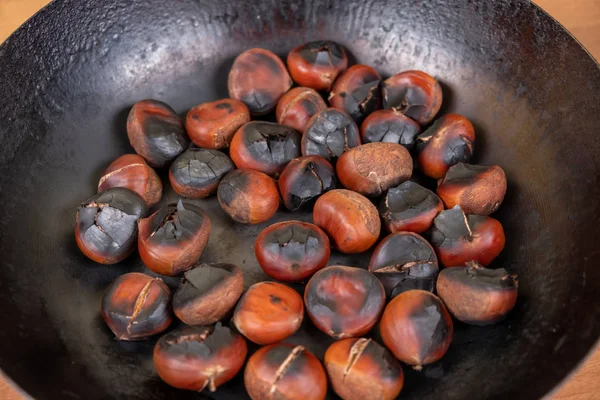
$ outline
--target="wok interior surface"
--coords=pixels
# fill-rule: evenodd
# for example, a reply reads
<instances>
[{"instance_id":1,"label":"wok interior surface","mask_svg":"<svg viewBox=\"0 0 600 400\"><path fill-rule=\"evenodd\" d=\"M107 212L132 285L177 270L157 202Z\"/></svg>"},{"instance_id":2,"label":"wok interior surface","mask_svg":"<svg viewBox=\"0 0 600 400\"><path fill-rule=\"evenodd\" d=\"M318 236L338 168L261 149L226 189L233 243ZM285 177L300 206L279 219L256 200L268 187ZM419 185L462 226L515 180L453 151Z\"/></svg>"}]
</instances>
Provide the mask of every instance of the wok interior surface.
<instances>
[{"instance_id":1,"label":"wok interior surface","mask_svg":"<svg viewBox=\"0 0 600 400\"><path fill-rule=\"evenodd\" d=\"M77 204L94 194L102 170L117 156L131 151L125 131L126 115L134 102L153 97L171 104L182 116L197 103L227 97L226 78L234 57L250 47L265 47L284 57L291 48L308 40L329 39L345 45L356 61L372 65L385 77L407 69L421 69L440 79L445 96L442 112L458 112L473 121L477 137L474 163L502 165L510 182L506 200L496 215L505 228L508 245L493 265L519 274L520 296L516 307L506 321L488 328L456 324L456 336L445 358L418 373L408 369L402 399L536 398L553 389L585 355L600 336L600 270L598 266L600 227L600 142L597 138L600 109L600 73L597 65L557 23L528 1L310 1L243 1L84 0L55 2L34 17L0 48L0 196L2 207L0 222L0 368L34 398L137 399L247 399L240 376L211 395L174 390L161 382L152 369L151 352L156 339L140 342L116 342L100 318L99 307L104 290L116 276L131 271L147 271L137 255L116 266L97 265L80 254L72 235ZM268 224L287 219L311 220L311 214L280 211L270 222L252 227L231 222L213 198L203 202L214 227L202 261L235 263L244 269L246 285L266 278L256 263L252 248L256 234ZM321 359L330 340L308 323L289 341L304 345ZM367 265L369 254L348 257L334 253L330 264ZM166 279L173 288L179 279Z\"/></svg>"}]
</instances>

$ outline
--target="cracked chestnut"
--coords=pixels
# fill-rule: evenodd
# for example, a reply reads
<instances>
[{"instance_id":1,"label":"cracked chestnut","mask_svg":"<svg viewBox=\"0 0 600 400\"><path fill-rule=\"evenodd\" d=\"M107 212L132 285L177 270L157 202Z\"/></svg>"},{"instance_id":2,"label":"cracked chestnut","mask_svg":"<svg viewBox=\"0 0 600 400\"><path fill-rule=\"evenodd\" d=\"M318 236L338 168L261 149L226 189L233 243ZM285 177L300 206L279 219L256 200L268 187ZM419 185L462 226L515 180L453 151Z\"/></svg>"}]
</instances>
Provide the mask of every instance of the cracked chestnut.
<instances>
[{"instance_id":1,"label":"cracked chestnut","mask_svg":"<svg viewBox=\"0 0 600 400\"><path fill-rule=\"evenodd\" d=\"M276 118L278 123L292 128L302 133L311 117L317 113L327 109L327 105L321 96L315 90L305 87L298 87L292 89L281 97L276 109Z\"/></svg>"},{"instance_id":2,"label":"cracked chestnut","mask_svg":"<svg viewBox=\"0 0 600 400\"><path fill-rule=\"evenodd\" d=\"M235 99L224 99L205 103L196 106L189 111L186 117L186 129L190 138L194 144L202 148L215 149L221 149L229 147L234 134L241 126L250 121L250 112L244 103Z\"/></svg>"},{"instance_id":3,"label":"cracked chestnut","mask_svg":"<svg viewBox=\"0 0 600 400\"><path fill-rule=\"evenodd\" d=\"M312 206L318 197L324 193L335 188L336 182L335 172L331 164L321 156L314 155L299 157L290 161L281 174L278 180L278 185L285 207L291 211L295 211L307 207Z\"/></svg>"},{"instance_id":4,"label":"cracked chestnut","mask_svg":"<svg viewBox=\"0 0 600 400\"><path fill-rule=\"evenodd\" d=\"M171 185L177 194L189 198L195 199L208 197L216 192L219 182L224 176L235 168L234 164L227 155L217 150L211 149L190 148L176 158L169 170L169 178Z\"/></svg>"},{"instance_id":5,"label":"cracked chestnut","mask_svg":"<svg viewBox=\"0 0 600 400\"><path fill-rule=\"evenodd\" d=\"M363 122L360 128L362 143L380 142L401 144L410 152L414 149L416 141L416 137L422 132L418 123L395 110L377 110L369 115Z\"/></svg>"},{"instance_id":6,"label":"cracked chestnut","mask_svg":"<svg viewBox=\"0 0 600 400\"><path fill-rule=\"evenodd\" d=\"M293 49L289 54L287 58L287 65L293 79L298 85L308 87L320 91L329 91L335 80L339 74L346 70L348 63L348 59L345 51L343 47L336 43L331 41L314 41L299 46Z\"/></svg>"},{"instance_id":7,"label":"cracked chestnut","mask_svg":"<svg viewBox=\"0 0 600 400\"><path fill-rule=\"evenodd\" d=\"M381 94L380 90L381 78L374 68L364 65L358 64L350 67L337 78L333 86L329 98L330 105L335 108L342 110L349 114L357 123L361 123L369 114L381 108Z\"/></svg>"},{"instance_id":8,"label":"cracked chestnut","mask_svg":"<svg viewBox=\"0 0 600 400\"><path fill-rule=\"evenodd\" d=\"M302 155L319 155L330 161L335 160L348 149L356 147L361 144L359 130L355 122L349 115L342 111L333 108L329 108L316 114L308 121L302 138L301 145Z\"/></svg>"}]
</instances>

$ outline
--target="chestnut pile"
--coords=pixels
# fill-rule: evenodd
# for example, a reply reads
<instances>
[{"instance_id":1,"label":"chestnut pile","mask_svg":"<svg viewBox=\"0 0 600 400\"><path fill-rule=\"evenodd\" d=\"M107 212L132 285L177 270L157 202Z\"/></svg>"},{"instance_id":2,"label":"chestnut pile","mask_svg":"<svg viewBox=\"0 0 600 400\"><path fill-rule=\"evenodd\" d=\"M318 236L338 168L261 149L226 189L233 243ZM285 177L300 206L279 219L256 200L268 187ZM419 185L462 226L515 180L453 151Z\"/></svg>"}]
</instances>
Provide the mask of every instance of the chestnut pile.
<instances>
[{"instance_id":1,"label":"chestnut pile","mask_svg":"<svg viewBox=\"0 0 600 400\"><path fill-rule=\"evenodd\" d=\"M325 399L329 387L343 399L396 399L405 382L401 362L418 370L444 356L452 344L454 319L466 324L485 325L500 322L516 304L518 281L504 269L487 268L501 252L506 240L501 222L489 216L501 205L508 185L502 167L468 164L474 152L475 130L467 117L451 113L436 118L442 104L442 88L435 78L422 71L404 71L384 80L373 67L358 64L348 67L348 57L343 47L327 40L294 47L285 63L268 49L250 49L237 57L228 76L229 98L198 105L190 110L184 123L166 103L146 99L132 106L126 130L135 153L121 156L108 166L98 185L98 193L82 203L77 211L75 233L78 248L92 260L106 265L121 262L137 249L144 264L154 274L130 273L121 276L109 286L101 305L101 315L118 340L142 340L166 331L176 316L185 326L168 332L157 341L153 357L156 373L168 384L179 389L216 391L242 370L245 387L251 399ZM199 263L211 231L211 222L199 199L215 195L224 212L240 224L258 224L269 220L282 206L291 212L312 212L313 223L290 220L268 226L257 236L254 248L256 260L269 279L249 286L239 266L220 262ZM305 320L336 341L319 358L303 346L284 342L297 332ZM331 251L354 254L373 249L369 265L329 265ZM156 208L164 193L162 180L153 168L168 168L168 181L181 200ZM438 182L436 192L410 180L414 169ZM159 276L182 276L179 288L169 288Z\"/></svg>"}]
</instances>

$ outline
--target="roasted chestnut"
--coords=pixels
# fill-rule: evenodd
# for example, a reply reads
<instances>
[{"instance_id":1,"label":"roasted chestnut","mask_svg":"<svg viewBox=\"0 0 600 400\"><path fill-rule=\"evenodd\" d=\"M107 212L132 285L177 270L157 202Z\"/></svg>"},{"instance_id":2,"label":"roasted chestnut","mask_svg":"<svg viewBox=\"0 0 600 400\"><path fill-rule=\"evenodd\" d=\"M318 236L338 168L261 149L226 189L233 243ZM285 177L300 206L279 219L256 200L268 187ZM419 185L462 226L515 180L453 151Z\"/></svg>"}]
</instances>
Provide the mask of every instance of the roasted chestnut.
<instances>
[{"instance_id":1,"label":"roasted chestnut","mask_svg":"<svg viewBox=\"0 0 600 400\"><path fill-rule=\"evenodd\" d=\"M377 143L365 144L346 151L339 158L336 165L336 172L339 180L346 188L370 197L375 197L380 195L391 187L395 186L409 179L412 175L413 163L409 152L401 145L394 143Z\"/></svg>"},{"instance_id":2,"label":"roasted chestnut","mask_svg":"<svg viewBox=\"0 0 600 400\"><path fill-rule=\"evenodd\" d=\"M234 220L241 223L254 224L260 223L269 220L276 212L280 203L278 190L274 180L267 175L258 171L246 169L234 170L224 177L219 184L217 194L219 203L224 211Z\"/></svg>"},{"instance_id":3,"label":"roasted chestnut","mask_svg":"<svg viewBox=\"0 0 600 400\"><path fill-rule=\"evenodd\" d=\"M343 47L334 42L328 41L314 41L299 46L293 49L289 54L287 60L287 65L293 79L298 85L307 87L321 91L329 91L337 76L347 68L348 60L346 53Z\"/></svg>"},{"instance_id":4,"label":"roasted chestnut","mask_svg":"<svg viewBox=\"0 0 600 400\"><path fill-rule=\"evenodd\" d=\"M175 314L180 320L189 325L210 325L225 318L233 308L244 291L244 282L241 269L232 264L216 263L214 264L200 264L185 272L180 285L174 295L173 302L173 307Z\"/></svg>"},{"instance_id":5,"label":"roasted chestnut","mask_svg":"<svg viewBox=\"0 0 600 400\"><path fill-rule=\"evenodd\" d=\"M319 360L311 353L303 347L285 343L278 343L262 347L249 358L244 373L244 384L247 392L252 400L276 399L281 400L324 400L327 393L327 376Z\"/></svg>"},{"instance_id":6,"label":"roasted chestnut","mask_svg":"<svg viewBox=\"0 0 600 400\"><path fill-rule=\"evenodd\" d=\"M158 168L164 167L189 147L190 141L186 133L182 122L173 109L165 103L155 100L144 100L135 104L128 115L127 124L127 132L130 143L134 150L152 166Z\"/></svg>"},{"instance_id":7,"label":"roasted chestnut","mask_svg":"<svg viewBox=\"0 0 600 400\"><path fill-rule=\"evenodd\" d=\"M434 225L431 231L431 243L435 250L439 259L443 266L448 267L461 266L470 261L475 261L484 266L488 265L497 257L504 247L505 243L505 234L500 222L490 217L478 215L465 215L459 205L449 210L442 211L434 220Z\"/></svg>"},{"instance_id":8,"label":"roasted chestnut","mask_svg":"<svg viewBox=\"0 0 600 400\"><path fill-rule=\"evenodd\" d=\"M186 118L186 129L190 138L194 144L202 148L217 149L222 149L228 147L237 129L246 123L250 121L250 112L244 103L235 99L224 99L205 103L196 106L189 111Z\"/></svg>"},{"instance_id":9,"label":"roasted chestnut","mask_svg":"<svg viewBox=\"0 0 600 400\"><path fill-rule=\"evenodd\" d=\"M126 341L141 340L162 332L171 324L172 318L170 309L171 293L169 289L160 278L156 278L140 273L128 273L120 276L111 284L102 300L101 311L102 317L117 339Z\"/></svg>"},{"instance_id":10,"label":"roasted chestnut","mask_svg":"<svg viewBox=\"0 0 600 400\"><path fill-rule=\"evenodd\" d=\"M274 109L282 95L290 89L293 83L284 64L278 56L267 50L259 48L252 48L239 55L235 60L228 76L228 89L230 97L244 102L252 115L264 115Z\"/></svg>"},{"instance_id":11,"label":"roasted chestnut","mask_svg":"<svg viewBox=\"0 0 600 400\"><path fill-rule=\"evenodd\" d=\"M369 115L363 122L360 129L362 143L381 142L402 144L409 152L414 150L416 141L416 137L422 132L418 123L399 112L394 110L377 110Z\"/></svg>"},{"instance_id":12,"label":"roasted chestnut","mask_svg":"<svg viewBox=\"0 0 600 400\"><path fill-rule=\"evenodd\" d=\"M284 204L290 211L295 211L305 207L313 205L317 198L324 193L335 188L336 182L335 173L331 164L321 156L315 155L311 156L303 156L292 160L285 168L279 177L278 184Z\"/></svg>"},{"instance_id":13,"label":"roasted chestnut","mask_svg":"<svg viewBox=\"0 0 600 400\"><path fill-rule=\"evenodd\" d=\"M329 346L324 357L324 364L331 383L336 394L344 400L364 400L368 399L389 400L395 400L402 389L404 382L404 375L401 365L388 350L373 340L364 338L347 338L335 342Z\"/></svg>"},{"instance_id":14,"label":"roasted chestnut","mask_svg":"<svg viewBox=\"0 0 600 400\"><path fill-rule=\"evenodd\" d=\"M380 334L385 346L394 354L396 358L418 370L424 365L432 363L442 358L449 348L453 335L453 323L446 307L440 299L429 291L419 290L409 290L395 297L386 307L380 322Z\"/></svg>"},{"instance_id":15,"label":"roasted chestnut","mask_svg":"<svg viewBox=\"0 0 600 400\"><path fill-rule=\"evenodd\" d=\"M135 249L138 235L138 219L145 217L148 212L146 204L138 194L126 188L116 187L97 194L84 202L79 206L76 217L75 236L77 244L84 255L96 262L103 264L115 264L127 258Z\"/></svg>"},{"instance_id":16,"label":"roasted chestnut","mask_svg":"<svg viewBox=\"0 0 600 400\"><path fill-rule=\"evenodd\" d=\"M242 126L235 134L230 147L230 156L237 167L241 169L245 168L260 171L272 176L277 177L289 162L293 159L301 155L301 135L295 130L289 127L274 123L261 121L253 121Z\"/></svg>"},{"instance_id":17,"label":"roasted chestnut","mask_svg":"<svg viewBox=\"0 0 600 400\"><path fill-rule=\"evenodd\" d=\"M381 77L372 67L364 65L358 64L350 67L337 78L333 86L329 98L330 105L346 112L358 123L362 122L364 118L376 110L381 108L381 94L380 89Z\"/></svg>"},{"instance_id":18,"label":"roasted chestnut","mask_svg":"<svg viewBox=\"0 0 600 400\"><path fill-rule=\"evenodd\" d=\"M327 109L327 105L321 96L315 90L305 87L298 87L292 89L281 97L276 108L276 118L278 123L292 128L300 132L304 132L306 126L311 117L317 113Z\"/></svg>"},{"instance_id":19,"label":"roasted chestnut","mask_svg":"<svg viewBox=\"0 0 600 400\"><path fill-rule=\"evenodd\" d=\"M382 218L385 228L392 233L404 231L414 232L420 234L425 232L431 228L434 219L444 208L443 203L435 193L412 181L407 181L393 188L390 188L381 202L379 208L379 212Z\"/></svg>"},{"instance_id":20,"label":"roasted chestnut","mask_svg":"<svg viewBox=\"0 0 600 400\"><path fill-rule=\"evenodd\" d=\"M293 289L280 283L272 282L260 282L251 286L242 297L235 308L232 321L239 332L252 342L263 345L282 341L295 333L301 325L304 314L304 308L301 296Z\"/></svg>"},{"instance_id":21,"label":"roasted chestnut","mask_svg":"<svg viewBox=\"0 0 600 400\"><path fill-rule=\"evenodd\" d=\"M141 259L148 268L157 273L169 276L177 275L191 268L199 259L208 241L211 226L209 218L202 208L196 204L186 200L180 201L166 205L147 218L141 219L138 224L139 228L138 247Z\"/></svg>"},{"instance_id":22,"label":"roasted chestnut","mask_svg":"<svg viewBox=\"0 0 600 400\"><path fill-rule=\"evenodd\" d=\"M513 308L517 299L518 285L517 276L509 274L505 269L487 269L474 262L468 262L466 267L447 268L440 273L437 284L437 292L453 316L463 322L476 325L489 325L501 321Z\"/></svg>"},{"instance_id":23,"label":"roasted chestnut","mask_svg":"<svg viewBox=\"0 0 600 400\"><path fill-rule=\"evenodd\" d=\"M370 331L377 322L385 304L385 294L383 286L373 274L363 269L344 266L331 266L316 272L306 285L304 297L307 312L314 325L323 332L336 339L361 336Z\"/></svg>"},{"instance_id":24,"label":"roasted chestnut","mask_svg":"<svg viewBox=\"0 0 600 400\"><path fill-rule=\"evenodd\" d=\"M169 171L169 178L171 185L177 194L189 198L204 198L215 193L220 181L224 176L235 168L231 159L225 154L217 150L210 149L190 148L174 160Z\"/></svg>"},{"instance_id":25,"label":"roasted chestnut","mask_svg":"<svg viewBox=\"0 0 600 400\"><path fill-rule=\"evenodd\" d=\"M444 178L438 183L437 192L447 209L459 205L466 214L488 215L496 211L502 202L505 196L507 188L507 182L505 173L502 168L496 165L490 166L484 166L459 163L449 168L448 172Z\"/></svg>"},{"instance_id":26,"label":"roasted chestnut","mask_svg":"<svg viewBox=\"0 0 600 400\"><path fill-rule=\"evenodd\" d=\"M417 151L417 161L424 174L435 179L440 179L444 177L450 167L461 162L466 162L472 157L475 138L474 129L471 123L464 117L457 114L448 114L435 121L433 125L417 137L416 149Z\"/></svg>"},{"instance_id":27,"label":"roasted chestnut","mask_svg":"<svg viewBox=\"0 0 600 400\"><path fill-rule=\"evenodd\" d=\"M361 145L359 131L357 125L349 115L342 111L333 108L329 108L314 115L307 123L302 139L301 145L302 155L320 155L329 161L337 159L341 154L351 148Z\"/></svg>"},{"instance_id":28,"label":"roasted chestnut","mask_svg":"<svg viewBox=\"0 0 600 400\"><path fill-rule=\"evenodd\" d=\"M243 337L238 333L218 323L215 327L200 326L188 327L172 331L160 338L156 344L153 354L154 367L160 378L169 385L176 388L196 391L200 392L206 388L213 392L220 386L229 381L242 369L247 353L247 345Z\"/></svg>"},{"instance_id":29,"label":"roasted chestnut","mask_svg":"<svg viewBox=\"0 0 600 400\"><path fill-rule=\"evenodd\" d=\"M442 90L440 85L437 80L425 72L419 71L406 71L395 75L385 80L382 84L382 92L384 108L396 110L419 123L421 125L427 125L432 121L440 109L442 102Z\"/></svg>"},{"instance_id":30,"label":"roasted chestnut","mask_svg":"<svg viewBox=\"0 0 600 400\"><path fill-rule=\"evenodd\" d=\"M361 253L372 247L379 237L381 222L375 206L365 197L358 193L349 190L337 189L324 194L316 201L313 211L314 223L325 231L332 241L333 247L344 253Z\"/></svg>"}]
</instances>

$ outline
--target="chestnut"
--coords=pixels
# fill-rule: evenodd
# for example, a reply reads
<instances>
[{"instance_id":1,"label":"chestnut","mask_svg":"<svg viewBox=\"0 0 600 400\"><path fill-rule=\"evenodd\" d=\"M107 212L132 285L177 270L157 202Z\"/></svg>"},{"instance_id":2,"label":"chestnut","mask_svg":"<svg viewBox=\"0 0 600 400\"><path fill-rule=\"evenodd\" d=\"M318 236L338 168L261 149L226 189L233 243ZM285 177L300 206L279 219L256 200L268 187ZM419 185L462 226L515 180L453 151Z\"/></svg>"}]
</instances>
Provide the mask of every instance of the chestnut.
<instances>
[{"instance_id":1,"label":"chestnut","mask_svg":"<svg viewBox=\"0 0 600 400\"><path fill-rule=\"evenodd\" d=\"M373 274L363 269L344 266L330 266L316 272L306 285L304 297L307 312L311 320L317 328L335 339L363 336L370 331L377 322L385 304L385 294L383 286Z\"/></svg>"},{"instance_id":2,"label":"chestnut","mask_svg":"<svg viewBox=\"0 0 600 400\"><path fill-rule=\"evenodd\" d=\"M426 125L430 123L439 111L442 103L442 90L438 81L427 73L420 71L406 71L395 75L385 80L382 84L383 107L386 109L393 109L416 121L421 125Z\"/></svg>"},{"instance_id":3,"label":"chestnut","mask_svg":"<svg viewBox=\"0 0 600 400\"><path fill-rule=\"evenodd\" d=\"M315 155L311 156L304 156L291 160L289 164L285 167L278 180L279 189L285 206L291 211L295 211L313 205L317 198L324 193L335 188L336 182L335 172L331 164L321 156Z\"/></svg>"},{"instance_id":4,"label":"chestnut","mask_svg":"<svg viewBox=\"0 0 600 400\"><path fill-rule=\"evenodd\" d=\"M336 168L338 179L346 188L370 197L375 197L380 195L391 187L395 186L409 179L412 175L413 163L409 152L401 145L394 143L383 143L377 142L362 145L349 150L341 155L337 161Z\"/></svg>"},{"instance_id":5,"label":"chestnut","mask_svg":"<svg viewBox=\"0 0 600 400\"><path fill-rule=\"evenodd\" d=\"M277 177L285 167L292 159L300 156L301 150L300 144L301 140L301 135L295 130L289 127L275 123L260 121L253 121L242 126L235 134L230 147L230 156L237 167L241 169L245 168L259 171L271 176Z\"/></svg>"},{"instance_id":6,"label":"chestnut","mask_svg":"<svg viewBox=\"0 0 600 400\"><path fill-rule=\"evenodd\" d=\"M364 65L358 64L352 66L340 75L333 85L329 98L330 105L346 112L358 123L362 122L365 118L374 111L381 108L381 94L380 89L381 77L372 67Z\"/></svg>"},{"instance_id":7,"label":"chestnut","mask_svg":"<svg viewBox=\"0 0 600 400\"><path fill-rule=\"evenodd\" d=\"M246 169L232 171L223 178L219 184L217 194L219 203L224 211L234 220L241 223L252 224L256 224L267 221L275 214L279 206L279 195L277 187L274 180L267 175L258 171Z\"/></svg>"},{"instance_id":8,"label":"chestnut","mask_svg":"<svg viewBox=\"0 0 600 400\"><path fill-rule=\"evenodd\" d=\"M453 338L453 323L450 315L444 303L435 295L428 291L420 290L409 290L398 295L388 304L383 313L380 324L380 332L383 343L399 360L419 370L425 365L440 360L447 351Z\"/></svg>"},{"instance_id":9,"label":"chestnut","mask_svg":"<svg viewBox=\"0 0 600 400\"><path fill-rule=\"evenodd\" d=\"M121 275L111 284L103 298L101 306L101 313L105 322L115 335L117 340L129 341L146 339L151 336L162 332L171 324L172 318L170 310L171 292L161 279L152 277L145 274L135 272Z\"/></svg>"},{"instance_id":10,"label":"chestnut","mask_svg":"<svg viewBox=\"0 0 600 400\"><path fill-rule=\"evenodd\" d=\"M139 230L138 247L141 259L148 268L157 273L169 276L177 275L191 268L199 259L208 241L211 226L209 216L196 204L186 200L179 200L178 202L166 205L147 218L140 219L138 223Z\"/></svg>"},{"instance_id":11,"label":"chestnut","mask_svg":"<svg viewBox=\"0 0 600 400\"><path fill-rule=\"evenodd\" d=\"M281 97L276 108L276 118L278 123L292 128L300 132L304 132L307 123L312 116L321 111L327 110L327 105L321 96L315 90L305 87L298 87L292 89Z\"/></svg>"},{"instance_id":12,"label":"chestnut","mask_svg":"<svg viewBox=\"0 0 600 400\"><path fill-rule=\"evenodd\" d=\"M137 242L138 232L138 220L147 215L148 211L145 201L137 194L127 188L115 187L97 194L84 202L79 206L76 217L75 236L78 247L87 257L98 263L105 264L114 264L126 259L134 250Z\"/></svg>"},{"instance_id":13,"label":"chestnut","mask_svg":"<svg viewBox=\"0 0 600 400\"><path fill-rule=\"evenodd\" d=\"M295 333L301 325L304 314L304 308L302 298L295 290L283 284L274 282L260 282L251 286L242 297L235 308L232 321L239 332L252 342L263 345L282 341Z\"/></svg>"},{"instance_id":14,"label":"chestnut","mask_svg":"<svg viewBox=\"0 0 600 400\"><path fill-rule=\"evenodd\" d=\"M249 397L253 400L275 399L282 400L324 400L327 393L327 376L321 363L315 356L303 347L285 343L279 343L262 347L249 358L244 373L244 384Z\"/></svg>"},{"instance_id":15,"label":"chestnut","mask_svg":"<svg viewBox=\"0 0 600 400\"><path fill-rule=\"evenodd\" d=\"M280 281L289 282L299 282L308 278L318 270L322 268L327 264L330 254L330 242L326 234L316 225L299 221L286 221L271 225L259 233L254 248L257 261L264 272L271 277Z\"/></svg>"},{"instance_id":16,"label":"chestnut","mask_svg":"<svg viewBox=\"0 0 600 400\"><path fill-rule=\"evenodd\" d=\"M459 205L466 214L488 215L496 211L502 202L505 196L507 188L507 182L505 173L503 169L497 165L489 166L484 166L459 163L450 167L446 175L438 184L437 192L447 209Z\"/></svg>"},{"instance_id":17,"label":"chestnut","mask_svg":"<svg viewBox=\"0 0 600 400\"><path fill-rule=\"evenodd\" d=\"M159 202L162 196L162 183L156 172L146 162L143 157L136 154L126 154L121 156L111 163L104 172L98 184L98 193L114 187L123 187L133 191L142 197L146 203L148 207L152 207Z\"/></svg>"},{"instance_id":18,"label":"chestnut","mask_svg":"<svg viewBox=\"0 0 600 400\"><path fill-rule=\"evenodd\" d=\"M324 357L324 364L331 383L336 394L344 400L364 400L368 399L389 400L395 400L402 389L404 382L404 375L401 365L388 350L373 340L364 338L347 338L335 342L329 346Z\"/></svg>"},{"instance_id":19,"label":"chestnut","mask_svg":"<svg viewBox=\"0 0 600 400\"><path fill-rule=\"evenodd\" d=\"M243 337L238 333L218 323L214 326L197 326L181 328L170 332L159 339L154 347L153 356L154 368L161 379L168 384L176 388L196 391L200 392L206 388L213 392L220 386L229 381L242 369L247 353L247 345Z\"/></svg>"},{"instance_id":20,"label":"chestnut","mask_svg":"<svg viewBox=\"0 0 600 400\"><path fill-rule=\"evenodd\" d=\"M239 55L234 62L228 76L228 85L229 97L244 102L252 115L264 115L274 109L282 95L290 89L293 83L284 64L278 56L267 50L259 48L252 48Z\"/></svg>"},{"instance_id":21,"label":"chestnut","mask_svg":"<svg viewBox=\"0 0 600 400\"><path fill-rule=\"evenodd\" d=\"M302 155L320 155L329 161L337 159L340 155L349 149L361 145L360 136L358 128L355 122L349 115L342 111L333 108L329 108L314 115L307 123L302 139L301 145Z\"/></svg>"},{"instance_id":22,"label":"chestnut","mask_svg":"<svg viewBox=\"0 0 600 400\"><path fill-rule=\"evenodd\" d=\"M220 263L213 264L200 264L185 272L179 287L174 294L173 303L174 313L180 320L189 325L210 325L225 318L233 308L244 291L244 282L242 272L238 267L232 264Z\"/></svg>"},{"instance_id":23,"label":"chestnut","mask_svg":"<svg viewBox=\"0 0 600 400\"><path fill-rule=\"evenodd\" d=\"M324 194L316 201L313 211L314 223L327 233L332 241L333 247L344 253L362 253L374 245L380 235L381 223L376 207L365 197L358 193L349 190L337 189Z\"/></svg>"},{"instance_id":24,"label":"chestnut","mask_svg":"<svg viewBox=\"0 0 600 400\"><path fill-rule=\"evenodd\" d=\"M450 210L442 211L434 220L434 225L431 231L431 243L434 248L441 263L446 267L462 266L468 261L475 261L484 266L488 265L497 257L504 247L505 243L505 236L503 228L499 221L490 217L478 215L466 215L458 205Z\"/></svg>"},{"instance_id":25,"label":"chestnut","mask_svg":"<svg viewBox=\"0 0 600 400\"><path fill-rule=\"evenodd\" d=\"M466 267L447 268L440 273L437 284L437 292L453 316L463 322L476 325L489 325L501 321L514 307L517 299L518 285L517 276L509 274L505 269L487 269L474 262L467 262Z\"/></svg>"},{"instance_id":26,"label":"chestnut","mask_svg":"<svg viewBox=\"0 0 600 400\"><path fill-rule=\"evenodd\" d=\"M320 91L329 91L337 76L347 68L348 60L346 53L343 47L336 43L331 41L314 41L299 46L293 49L289 54L287 58L287 65L293 79L298 85L308 87Z\"/></svg>"},{"instance_id":27,"label":"chestnut","mask_svg":"<svg viewBox=\"0 0 600 400\"><path fill-rule=\"evenodd\" d=\"M195 199L208 197L216 192L219 182L224 176L235 168L231 159L225 154L217 150L211 149L190 148L176 158L169 170L169 178L171 185L177 194L189 198Z\"/></svg>"},{"instance_id":28,"label":"chestnut","mask_svg":"<svg viewBox=\"0 0 600 400\"><path fill-rule=\"evenodd\" d=\"M388 236L374 249L368 268L382 283L389 298L393 298L407 290L418 289L433 292L439 270L437 258L434 249L425 239L415 233L407 232L398 232Z\"/></svg>"},{"instance_id":29,"label":"chestnut","mask_svg":"<svg viewBox=\"0 0 600 400\"><path fill-rule=\"evenodd\" d=\"M433 220L444 208L443 203L437 195L428 189L412 181L407 181L397 186L389 189L379 206L379 212L382 218L385 228L392 233L404 231L414 232L420 234L429 230L433 224Z\"/></svg>"},{"instance_id":30,"label":"chestnut","mask_svg":"<svg viewBox=\"0 0 600 400\"><path fill-rule=\"evenodd\" d=\"M472 157L475 138L474 129L471 123L464 117L457 114L448 114L435 121L433 125L417 137L416 149L417 153L416 160L424 174L435 179L440 179L444 177L450 167L460 162L466 162Z\"/></svg>"},{"instance_id":31,"label":"chestnut","mask_svg":"<svg viewBox=\"0 0 600 400\"><path fill-rule=\"evenodd\" d=\"M127 132L130 143L136 152L141 156L153 167L160 168L164 167L189 147L190 141L186 133L182 122L173 109L165 103L152 99L141 101L135 104L130 111L127 120Z\"/></svg>"},{"instance_id":32,"label":"chestnut","mask_svg":"<svg viewBox=\"0 0 600 400\"><path fill-rule=\"evenodd\" d=\"M362 143L381 142L402 144L410 153L414 149L417 137L421 132L419 124L402 114L394 110L377 110L369 115L363 122L360 129Z\"/></svg>"},{"instance_id":33,"label":"chestnut","mask_svg":"<svg viewBox=\"0 0 600 400\"><path fill-rule=\"evenodd\" d=\"M246 105L241 101L234 99L222 99L216 101L204 103L196 106L189 111L186 117L186 129L190 138L194 144L202 148L213 149L222 149L228 147L237 129L246 123L250 121L250 113Z\"/></svg>"}]
</instances>

